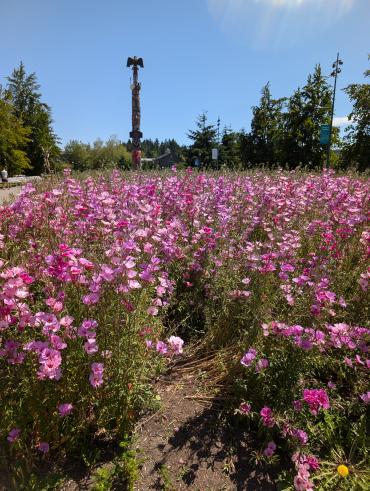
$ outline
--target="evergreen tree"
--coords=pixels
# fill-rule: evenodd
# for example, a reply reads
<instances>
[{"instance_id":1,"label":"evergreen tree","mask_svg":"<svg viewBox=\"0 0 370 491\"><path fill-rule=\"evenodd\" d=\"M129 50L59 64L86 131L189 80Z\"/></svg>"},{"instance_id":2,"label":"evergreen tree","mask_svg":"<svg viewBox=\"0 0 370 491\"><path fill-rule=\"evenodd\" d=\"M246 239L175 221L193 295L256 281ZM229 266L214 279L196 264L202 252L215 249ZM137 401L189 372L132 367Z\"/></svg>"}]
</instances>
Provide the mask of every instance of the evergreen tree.
<instances>
[{"instance_id":1,"label":"evergreen tree","mask_svg":"<svg viewBox=\"0 0 370 491\"><path fill-rule=\"evenodd\" d=\"M27 144L26 151L28 157L34 173L39 174L48 170L48 162L59 154L59 149L57 145L57 138L52 128L52 124L51 111L48 105L41 102L40 88L35 73L27 75L22 61L17 69L15 69L10 77L7 77L8 83L8 89L12 96L16 116L22 121L24 125L30 128L29 140Z\"/></svg>"},{"instance_id":2,"label":"evergreen tree","mask_svg":"<svg viewBox=\"0 0 370 491\"><path fill-rule=\"evenodd\" d=\"M232 169L238 168L241 162L240 155L240 137L239 133L233 131L229 128L225 127L223 132L222 137L219 154L219 162L224 165Z\"/></svg>"},{"instance_id":3,"label":"evergreen tree","mask_svg":"<svg viewBox=\"0 0 370 491\"><path fill-rule=\"evenodd\" d=\"M210 167L212 160L212 148L214 148L216 144L216 136L217 132L214 125L210 124L207 124L207 116L204 112L198 118L196 122L197 130L189 130L187 135L194 143L189 147L188 156L192 163L198 158L202 168L206 168Z\"/></svg>"},{"instance_id":4,"label":"evergreen tree","mask_svg":"<svg viewBox=\"0 0 370 491\"><path fill-rule=\"evenodd\" d=\"M261 94L260 105L252 107L253 115L251 126L251 130L248 138L247 155L247 160L253 164L267 163L274 166L279 160L279 155L282 126L282 113L285 101L285 98L277 99L272 98L270 90L270 85L268 82L262 89Z\"/></svg>"},{"instance_id":5,"label":"evergreen tree","mask_svg":"<svg viewBox=\"0 0 370 491\"><path fill-rule=\"evenodd\" d=\"M0 167L5 167L10 175L21 173L31 168L29 160L24 150L28 142L28 136L30 132L29 128L23 126L21 121L17 118L9 91L4 91L0 85Z\"/></svg>"},{"instance_id":6,"label":"evergreen tree","mask_svg":"<svg viewBox=\"0 0 370 491\"><path fill-rule=\"evenodd\" d=\"M363 171L370 168L370 84L365 83L363 84L351 84L344 89L353 104L353 109L349 116L351 124L346 130L347 134L345 138L344 146L342 152L342 162L345 166L357 164L358 170ZM365 77L370 77L370 69L364 72Z\"/></svg>"},{"instance_id":7,"label":"evergreen tree","mask_svg":"<svg viewBox=\"0 0 370 491\"><path fill-rule=\"evenodd\" d=\"M283 161L289 164L289 168L293 168L300 164L307 167L312 168L322 167L325 159L326 151L326 146L320 145L320 128L322 124L329 124L332 99L332 90L322 74L320 65L316 65L313 73L308 76L307 83L301 90L299 87L289 99L287 111L284 116L284 137L282 143L283 157ZM338 141L338 128L332 128L332 143L335 145Z\"/></svg>"}]
</instances>

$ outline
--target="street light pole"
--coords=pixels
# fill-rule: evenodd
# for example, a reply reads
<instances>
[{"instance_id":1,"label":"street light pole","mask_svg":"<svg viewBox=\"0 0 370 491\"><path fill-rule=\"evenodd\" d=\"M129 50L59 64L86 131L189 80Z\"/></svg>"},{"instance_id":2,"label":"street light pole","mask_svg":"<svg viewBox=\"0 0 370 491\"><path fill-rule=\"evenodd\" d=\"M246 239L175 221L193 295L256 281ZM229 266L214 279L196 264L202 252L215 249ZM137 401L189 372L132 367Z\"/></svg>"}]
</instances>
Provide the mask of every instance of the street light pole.
<instances>
[{"instance_id":1,"label":"street light pole","mask_svg":"<svg viewBox=\"0 0 370 491\"><path fill-rule=\"evenodd\" d=\"M327 168L329 168L330 160L330 152L332 137L333 121L336 90L337 77L341 70L338 66L343 64L342 60L339 59L339 53L337 53L337 57L335 62L333 63L332 68L334 69L333 72L329 75L334 77L334 83L333 96L331 110L330 128L329 135L329 139L327 151Z\"/></svg>"}]
</instances>

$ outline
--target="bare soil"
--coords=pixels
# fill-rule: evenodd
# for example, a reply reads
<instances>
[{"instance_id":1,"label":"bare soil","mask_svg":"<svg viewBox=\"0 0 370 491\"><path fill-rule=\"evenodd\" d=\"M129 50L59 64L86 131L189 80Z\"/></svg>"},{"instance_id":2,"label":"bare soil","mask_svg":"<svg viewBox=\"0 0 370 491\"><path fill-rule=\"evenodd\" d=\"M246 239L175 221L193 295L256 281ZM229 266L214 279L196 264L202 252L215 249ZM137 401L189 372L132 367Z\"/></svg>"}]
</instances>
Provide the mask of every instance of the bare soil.
<instances>
[{"instance_id":1,"label":"bare soil","mask_svg":"<svg viewBox=\"0 0 370 491\"><path fill-rule=\"evenodd\" d=\"M134 489L138 491L157 490L232 491L252 491L256 490L271 491L276 490L272 476L274 472L256 472L250 462L253 449L253 437L228 422L216 400L205 402L200 392L201 383L196 374L180 375L172 374L161 378L156 387L162 401L162 406L160 410L139 423L136 433L135 447L143 461L139 480Z\"/></svg>"}]
</instances>

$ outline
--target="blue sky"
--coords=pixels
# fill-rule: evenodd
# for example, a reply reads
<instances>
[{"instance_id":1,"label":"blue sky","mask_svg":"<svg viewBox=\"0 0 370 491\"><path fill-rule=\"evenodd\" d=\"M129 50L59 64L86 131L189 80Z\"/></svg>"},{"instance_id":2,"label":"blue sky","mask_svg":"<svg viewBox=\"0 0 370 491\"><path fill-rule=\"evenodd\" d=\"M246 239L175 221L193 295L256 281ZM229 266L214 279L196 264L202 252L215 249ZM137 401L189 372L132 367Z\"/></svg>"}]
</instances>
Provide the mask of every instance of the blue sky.
<instances>
[{"instance_id":1,"label":"blue sky","mask_svg":"<svg viewBox=\"0 0 370 491\"><path fill-rule=\"evenodd\" d=\"M139 72L142 85L142 130L146 138L175 138L181 143L188 143L186 133L201 112L208 111L208 118L214 123L220 115L221 127L227 125L236 130L250 128L251 106L258 103L261 87L270 80L273 97L289 96L295 88L303 85L316 63L321 63L324 73L329 74L338 50L344 63L338 82L339 90L350 83L364 82L363 73L368 67L370 0L99 0L0 0L0 83L5 84L5 78L22 59L28 72L36 72L44 99L52 108L55 130L64 144L71 139L91 142L97 138L107 139L112 135L127 141L131 120L130 71L126 66L127 56L143 56L145 68ZM347 116L351 107L344 91L338 90L335 117L340 118Z\"/></svg>"}]
</instances>

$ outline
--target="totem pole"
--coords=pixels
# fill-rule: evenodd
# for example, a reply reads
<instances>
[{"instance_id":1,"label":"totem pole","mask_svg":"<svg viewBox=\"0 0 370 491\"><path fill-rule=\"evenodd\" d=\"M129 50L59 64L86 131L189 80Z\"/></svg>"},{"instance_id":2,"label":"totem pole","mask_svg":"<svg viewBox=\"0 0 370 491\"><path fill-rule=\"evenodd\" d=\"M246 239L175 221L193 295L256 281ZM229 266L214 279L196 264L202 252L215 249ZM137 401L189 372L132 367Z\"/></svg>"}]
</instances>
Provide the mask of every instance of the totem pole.
<instances>
[{"instance_id":1,"label":"totem pole","mask_svg":"<svg viewBox=\"0 0 370 491\"><path fill-rule=\"evenodd\" d=\"M132 131L130 132L130 136L132 140L133 149L132 150L132 164L134 169L140 169L141 165L141 145L140 140L143 136L140 130L140 93L141 85L138 81L138 66L144 67L142 58L137 58L136 56L133 58L129 57L127 61L127 67L132 66L133 74L133 82L131 86L132 94Z\"/></svg>"}]
</instances>

